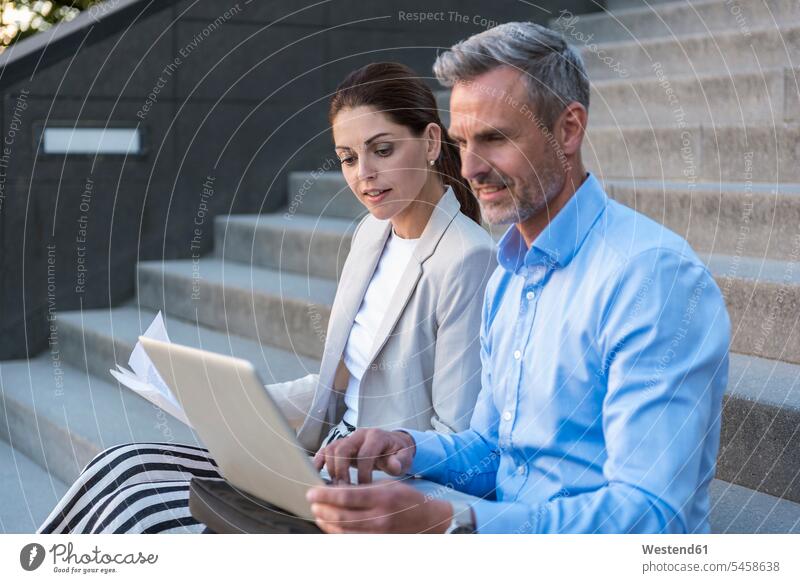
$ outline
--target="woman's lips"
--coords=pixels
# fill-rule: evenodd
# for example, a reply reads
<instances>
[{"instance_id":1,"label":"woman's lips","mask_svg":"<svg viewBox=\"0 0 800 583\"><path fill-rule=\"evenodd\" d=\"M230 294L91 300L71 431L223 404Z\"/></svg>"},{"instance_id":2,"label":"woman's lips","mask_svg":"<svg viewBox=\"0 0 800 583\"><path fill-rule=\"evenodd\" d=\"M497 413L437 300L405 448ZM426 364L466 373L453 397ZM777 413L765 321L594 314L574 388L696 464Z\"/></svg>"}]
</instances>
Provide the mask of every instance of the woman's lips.
<instances>
[{"instance_id":1,"label":"woman's lips","mask_svg":"<svg viewBox=\"0 0 800 583\"><path fill-rule=\"evenodd\" d=\"M378 195L372 196L364 194L363 197L366 201L372 204L376 204L382 201L391 190L392 189L386 189Z\"/></svg>"}]
</instances>

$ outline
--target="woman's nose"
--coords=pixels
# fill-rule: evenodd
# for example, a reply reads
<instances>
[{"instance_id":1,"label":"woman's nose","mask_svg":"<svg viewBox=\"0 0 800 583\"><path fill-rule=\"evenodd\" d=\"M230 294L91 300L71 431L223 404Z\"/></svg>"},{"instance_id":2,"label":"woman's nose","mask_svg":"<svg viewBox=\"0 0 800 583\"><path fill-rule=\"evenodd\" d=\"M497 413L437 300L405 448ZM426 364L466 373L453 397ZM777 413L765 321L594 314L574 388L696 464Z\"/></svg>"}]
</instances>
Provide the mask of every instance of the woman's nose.
<instances>
[{"instance_id":1,"label":"woman's nose","mask_svg":"<svg viewBox=\"0 0 800 583\"><path fill-rule=\"evenodd\" d=\"M359 158L358 167L358 179L365 180L375 178L376 172L374 168L366 161L364 156Z\"/></svg>"}]
</instances>

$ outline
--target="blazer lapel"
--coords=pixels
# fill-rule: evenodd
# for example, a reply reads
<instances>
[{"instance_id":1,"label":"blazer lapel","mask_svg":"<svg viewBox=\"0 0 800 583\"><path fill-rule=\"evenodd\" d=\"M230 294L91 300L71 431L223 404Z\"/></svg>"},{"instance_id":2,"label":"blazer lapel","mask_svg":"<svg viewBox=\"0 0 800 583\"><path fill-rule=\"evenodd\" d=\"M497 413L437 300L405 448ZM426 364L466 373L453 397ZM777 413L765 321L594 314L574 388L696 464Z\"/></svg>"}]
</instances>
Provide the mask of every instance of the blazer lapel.
<instances>
[{"instance_id":1,"label":"blazer lapel","mask_svg":"<svg viewBox=\"0 0 800 583\"><path fill-rule=\"evenodd\" d=\"M330 355L334 372L345 347L354 321L383 250L387 238L391 230L391 225L389 221L372 222L368 220L363 227L370 230L361 237L360 248L350 250L355 254L350 266L350 272L347 277L340 280L340 287L343 283L347 288L339 290L338 305L331 311L332 323L329 329L329 341L325 351L326 355Z\"/></svg>"},{"instance_id":2,"label":"blazer lapel","mask_svg":"<svg viewBox=\"0 0 800 583\"><path fill-rule=\"evenodd\" d=\"M330 407L334 378L353 324L386 242L391 230L391 223L387 221L374 221L368 218L361 228L368 229L360 239L358 248L351 247L347 278L343 274L331 314L326 345L320 369L320 381L317 386L311 410L297 435L304 446L309 448L321 438L320 432ZM460 205L452 190L449 186L434 210L418 243L377 332L369 362L373 362L390 335L414 291L422 273L422 265L433 253L447 228L460 210Z\"/></svg>"},{"instance_id":3,"label":"blazer lapel","mask_svg":"<svg viewBox=\"0 0 800 583\"><path fill-rule=\"evenodd\" d=\"M366 230L359 238L358 247L351 247L346 276L342 274L334 303L331 311L327 338L320 368L319 378L311 408L298 434L306 447L318 439L323 423L326 419L337 370L355 318L380 257L391 229L391 223L387 221L375 221L368 217L361 227Z\"/></svg>"},{"instance_id":4,"label":"blazer lapel","mask_svg":"<svg viewBox=\"0 0 800 583\"><path fill-rule=\"evenodd\" d=\"M389 338L411 297L421 276L423 263L432 255L449 225L460 210L460 206L451 187L449 187L435 208L423 232L411 258L393 295L385 315L380 324L374 340L369 362L373 362Z\"/></svg>"}]
</instances>

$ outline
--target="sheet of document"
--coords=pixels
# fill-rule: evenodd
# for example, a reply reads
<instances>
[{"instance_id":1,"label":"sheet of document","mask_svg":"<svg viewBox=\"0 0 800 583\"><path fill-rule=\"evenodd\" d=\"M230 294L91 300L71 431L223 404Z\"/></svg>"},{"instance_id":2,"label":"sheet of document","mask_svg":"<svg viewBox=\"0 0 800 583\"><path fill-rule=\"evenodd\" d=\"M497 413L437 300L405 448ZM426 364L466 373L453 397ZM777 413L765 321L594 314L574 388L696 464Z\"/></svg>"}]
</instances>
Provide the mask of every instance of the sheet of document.
<instances>
[{"instance_id":1,"label":"sheet of document","mask_svg":"<svg viewBox=\"0 0 800 583\"><path fill-rule=\"evenodd\" d=\"M137 342L130 356L128 363L130 370L117 364L117 370L110 369L110 374L122 384L157 406L180 421L189 426L191 425L179 402L162 378L139 342ZM152 323L142 335L151 338L166 342L170 342L160 310Z\"/></svg>"}]
</instances>

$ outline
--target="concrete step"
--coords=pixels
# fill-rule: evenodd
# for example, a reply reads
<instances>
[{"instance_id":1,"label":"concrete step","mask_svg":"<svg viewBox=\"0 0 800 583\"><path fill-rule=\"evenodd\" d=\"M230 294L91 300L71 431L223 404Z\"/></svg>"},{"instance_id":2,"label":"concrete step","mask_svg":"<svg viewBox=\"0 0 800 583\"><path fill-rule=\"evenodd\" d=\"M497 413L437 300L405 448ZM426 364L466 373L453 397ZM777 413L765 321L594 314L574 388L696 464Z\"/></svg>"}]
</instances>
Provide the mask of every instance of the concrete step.
<instances>
[{"instance_id":1,"label":"concrete step","mask_svg":"<svg viewBox=\"0 0 800 583\"><path fill-rule=\"evenodd\" d=\"M604 4L607 10L614 12L625 9L636 7L641 7L643 0L605 0ZM683 0L649 0L648 3L652 5L659 4L664 4L672 2L681 1ZM701 0L686 0L684 1L692 2L703 1Z\"/></svg>"},{"instance_id":2,"label":"concrete step","mask_svg":"<svg viewBox=\"0 0 800 583\"><path fill-rule=\"evenodd\" d=\"M126 388L68 365L59 359L58 354L45 353L30 360L0 362L0 438L13 444L14 450L28 456L50 475L67 484L71 484L89 461L107 446L136 441L151 441L171 443L200 444L189 428Z\"/></svg>"},{"instance_id":3,"label":"concrete step","mask_svg":"<svg viewBox=\"0 0 800 583\"><path fill-rule=\"evenodd\" d=\"M0 505L0 533L33 533L47 517L55 505L66 492L68 487L64 482L49 474L27 456L11 447L6 441L0 441L0 490L3 499Z\"/></svg>"},{"instance_id":4,"label":"concrete step","mask_svg":"<svg viewBox=\"0 0 800 583\"><path fill-rule=\"evenodd\" d=\"M60 357L64 362L110 382L115 382L108 372L117 363L127 366L127 361L139 335L143 333L157 315L155 311L133 305L114 308L59 313L57 318L58 346ZM253 363L264 383L280 382L300 377L318 370L318 362L314 359L302 356L267 345L261 345L251 340L209 329L196 322L181 320L166 313L164 320L170 339L174 342L248 360Z\"/></svg>"},{"instance_id":5,"label":"concrete step","mask_svg":"<svg viewBox=\"0 0 800 583\"><path fill-rule=\"evenodd\" d=\"M726 73L718 72L700 75L687 74L631 79L607 79L593 82L589 120L590 128L626 126L673 128L682 124L715 126L728 125L743 127L760 123L770 126L783 123L800 121L800 103L798 87L799 69L782 67L777 69Z\"/></svg>"},{"instance_id":6,"label":"concrete step","mask_svg":"<svg viewBox=\"0 0 800 583\"><path fill-rule=\"evenodd\" d=\"M687 35L676 38L637 39L603 43L581 42L579 37L570 38L580 50L585 62L589 78L594 81L605 79L621 79L641 77L655 77L660 71L667 75L692 74L730 74L743 71L757 71L788 66L797 66L797 55L800 50L800 26L796 23L780 24L780 29L774 25L753 29L747 38L738 30L721 31L712 35L705 33Z\"/></svg>"},{"instance_id":7,"label":"concrete step","mask_svg":"<svg viewBox=\"0 0 800 583\"><path fill-rule=\"evenodd\" d=\"M710 523L712 532L722 534L765 534L800 533L800 504L772 496L717 479L712 481L710 488L711 507L710 512Z\"/></svg>"},{"instance_id":8,"label":"concrete step","mask_svg":"<svg viewBox=\"0 0 800 583\"><path fill-rule=\"evenodd\" d=\"M675 183L618 181L606 181L613 196L662 222L688 238L708 264L724 293L734 326L733 349L745 354L800 363L800 347L797 316L800 303L800 234L797 229L798 193L791 185L774 188L758 184L717 187L708 184L693 190ZM195 318L195 304L203 310L200 323L219 329L231 326L232 332L252 338L267 338L270 343L300 354L319 356L324 338L330 300L335 294L335 282L330 279L272 271L240 263L224 262L231 274L223 286L220 259L206 260L210 268L203 276L214 300L212 309L191 297L193 289L199 286L198 267L190 262L171 262L177 269L168 269L169 309L179 318ZM165 304L159 263L147 266L147 287L140 281L144 305L157 308ZM331 242L337 249L346 249L348 235L342 233L340 241ZM237 289L225 293L230 299L226 307L221 289L231 286ZM258 320L252 317L254 301L261 307ZM494 229L499 237L504 229ZM750 202L753 212L747 214Z\"/></svg>"},{"instance_id":9,"label":"concrete step","mask_svg":"<svg viewBox=\"0 0 800 583\"><path fill-rule=\"evenodd\" d=\"M215 240L214 255L221 259L277 270L333 279L337 280L350 248L350 236L359 220L297 214L289 217L284 213L260 215L239 215L217 216L215 223Z\"/></svg>"},{"instance_id":10,"label":"concrete step","mask_svg":"<svg viewBox=\"0 0 800 583\"><path fill-rule=\"evenodd\" d=\"M297 354L321 358L330 310L336 289L336 280L275 271L217 258L206 258L199 260L182 260L159 262L140 262L138 266L138 304L214 329L256 340L261 344L269 344Z\"/></svg>"},{"instance_id":11,"label":"concrete step","mask_svg":"<svg viewBox=\"0 0 800 583\"><path fill-rule=\"evenodd\" d=\"M343 178L341 172L335 169L324 172L293 172L289 174L288 207L283 215L288 219L297 215L307 215L313 217L333 217L349 219L361 218L368 213L366 209L358 200L349 188Z\"/></svg>"},{"instance_id":12,"label":"concrete step","mask_svg":"<svg viewBox=\"0 0 800 583\"><path fill-rule=\"evenodd\" d=\"M716 476L728 482L800 503L800 366L788 363L732 353L728 386L723 404L721 434Z\"/></svg>"},{"instance_id":13,"label":"concrete step","mask_svg":"<svg viewBox=\"0 0 800 583\"><path fill-rule=\"evenodd\" d=\"M684 182L671 182L655 180L606 180L605 187L610 196L665 225L689 241L695 250L771 259L790 260L797 251L796 237L800 223L800 184L701 183L691 186Z\"/></svg>"},{"instance_id":14,"label":"concrete step","mask_svg":"<svg viewBox=\"0 0 800 583\"><path fill-rule=\"evenodd\" d=\"M627 8L614 10L612 2L607 5L612 12L599 12L576 16L564 9L549 24L576 43L598 43L622 40L644 40L659 37L672 37L690 34L724 31L738 31L745 41L754 28L774 26L778 23L797 22L800 18L800 4L795 0L738 0L734 2L723 0L693 1L689 4L683 0L654 5L653 0L646 4L638 0L631 0Z\"/></svg>"},{"instance_id":15,"label":"concrete step","mask_svg":"<svg viewBox=\"0 0 800 583\"><path fill-rule=\"evenodd\" d=\"M3 437L12 439L15 445L13 452L21 469L17 471L0 441L0 470L13 481L21 475L33 517L26 519L38 525L59 498L85 465L100 450L113 444L131 441L153 441L200 444L190 430L130 392L85 374L68 365L60 365L57 376L50 355L44 355L30 361L5 362L0 365L0 382L2 386ZM796 532L800 515L797 504L716 479L712 486L712 526L715 532ZM754 367L744 367L741 359L734 358L731 379L734 393L754 392L754 385L741 380L753 374ZM37 467L19 461L20 455L36 459ZM731 416L726 412L735 396L728 396L724 425L730 422ZM724 453L718 474L724 473ZM2 516L4 521L9 514L7 509Z\"/></svg>"},{"instance_id":16,"label":"concrete step","mask_svg":"<svg viewBox=\"0 0 800 583\"><path fill-rule=\"evenodd\" d=\"M800 377L800 367L784 362L768 361L763 356L799 363L798 323L800 292L800 273L789 290L782 290L783 300L778 301L773 286L779 266L792 266L783 262L763 263L757 260L714 255L705 258L725 294L733 325L733 350L744 353L734 355L726 425L730 442L724 441L725 465L737 473L726 477L735 482L752 483L752 473L739 474L739 469L752 467L755 462L768 464L767 469L757 465L761 478L757 487L800 501L800 484L792 485L784 472L800 474L800 457L794 458L794 436L786 434L786 427L800 426L800 396L793 393ZM320 354L333 291L333 282L326 280L327 299L321 294L311 297L308 282L307 277L283 274L234 263L223 264L218 260L209 261L215 272L204 267L203 292L208 298L206 307L198 309L196 316L203 325L223 329L227 326L233 333L266 339L301 354ZM162 309L183 318L196 317L185 310L196 310L184 299L191 287L191 262L170 262L163 277L160 265L147 266L140 273L141 290L152 288L157 291L143 291L143 297L165 298ZM785 406L774 409L774 400L758 401L758 393L783 396ZM764 448L781 456L780 461L763 453ZM752 402L758 403L757 414L750 416L746 413L753 408ZM273 285L252 285L254 281L267 281ZM772 420L785 418L790 420L775 425Z\"/></svg>"},{"instance_id":17,"label":"concrete step","mask_svg":"<svg viewBox=\"0 0 800 583\"><path fill-rule=\"evenodd\" d=\"M679 180L691 185L700 182L735 182L800 183L800 166L796 163L800 154L800 123L787 124L779 123L774 125L736 126L691 126L668 128L632 127L589 127L583 147L583 158L588 167L603 179L634 179Z\"/></svg>"},{"instance_id":18,"label":"concrete step","mask_svg":"<svg viewBox=\"0 0 800 583\"><path fill-rule=\"evenodd\" d=\"M795 235L796 252L790 261L781 261L722 255L700 255L713 274L724 295L731 320L733 334L731 349L740 353L793 363L800 363L800 236Z\"/></svg>"}]
</instances>

